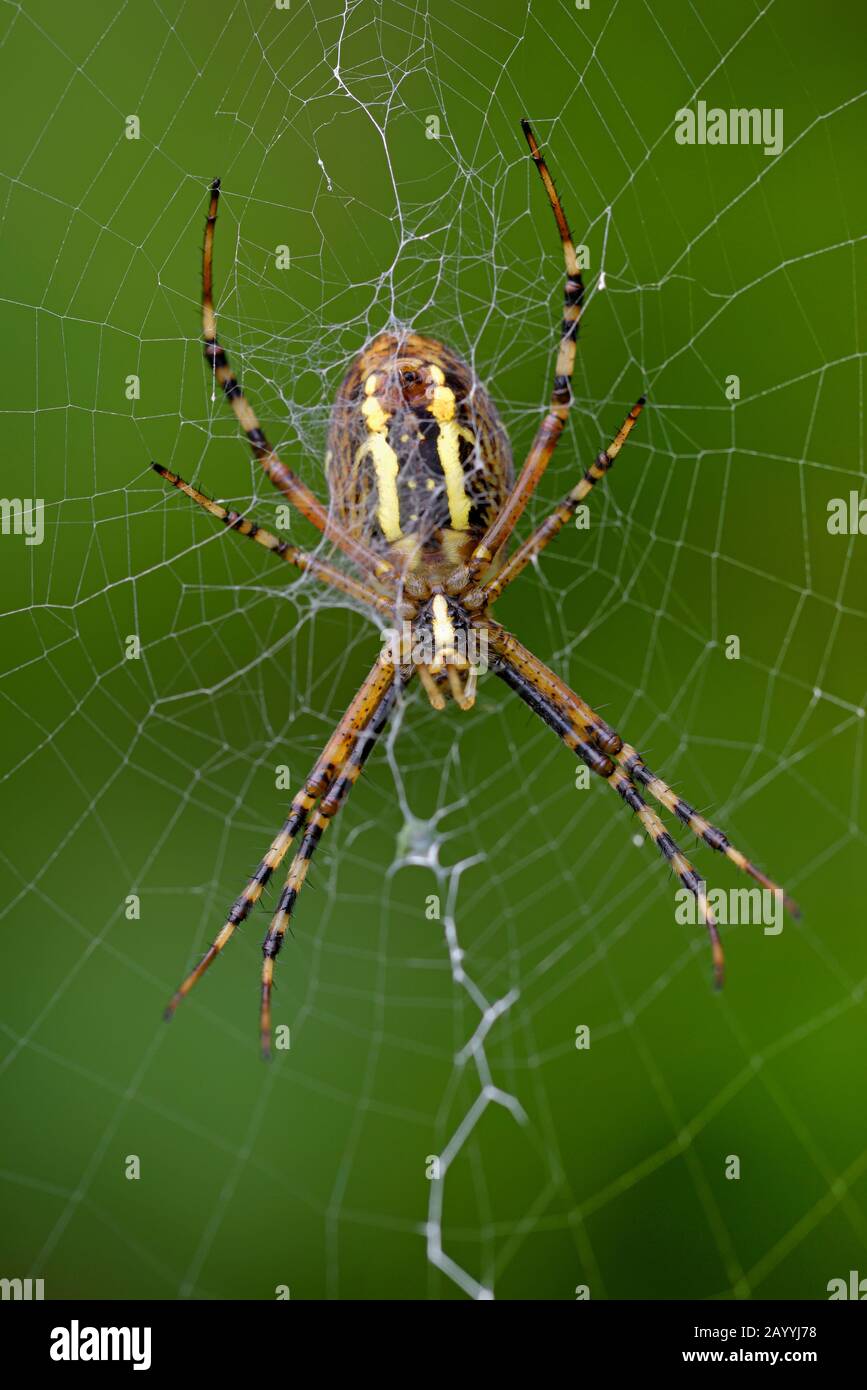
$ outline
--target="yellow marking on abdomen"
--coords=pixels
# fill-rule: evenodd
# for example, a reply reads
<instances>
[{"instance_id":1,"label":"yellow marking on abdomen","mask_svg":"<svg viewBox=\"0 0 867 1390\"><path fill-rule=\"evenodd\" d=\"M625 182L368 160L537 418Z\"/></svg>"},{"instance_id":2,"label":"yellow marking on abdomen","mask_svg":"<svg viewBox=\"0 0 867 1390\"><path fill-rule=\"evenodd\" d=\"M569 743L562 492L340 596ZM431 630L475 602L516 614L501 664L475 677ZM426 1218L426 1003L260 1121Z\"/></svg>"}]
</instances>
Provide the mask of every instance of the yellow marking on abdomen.
<instances>
[{"instance_id":1,"label":"yellow marking on abdomen","mask_svg":"<svg viewBox=\"0 0 867 1390\"><path fill-rule=\"evenodd\" d=\"M447 498L452 528L461 531L468 529L471 500L466 490L464 475L460 461L460 438L468 433L460 430L453 420L440 422L437 446L439 460L445 477Z\"/></svg>"},{"instance_id":2,"label":"yellow marking on abdomen","mask_svg":"<svg viewBox=\"0 0 867 1390\"><path fill-rule=\"evenodd\" d=\"M377 497L377 517L384 536L390 542L400 539L402 535L397 484L399 465L397 455L382 433L372 433L360 446L356 454L356 463L368 453L372 455L375 470Z\"/></svg>"},{"instance_id":3,"label":"yellow marking on abdomen","mask_svg":"<svg viewBox=\"0 0 867 1390\"><path fill-rule=\"evenodd\" d=\"M386 539L392 543L402 536L397 483L399 464L396 453L387 441L386 432L390 416L373 393L377 383L375 374L371 374L365 385L367 396L361 407L369 432L368 437L358 448L355 459L356 464L369 452L372 456L375 470L378 506L377 515L380 526Z\"/></svg>"},{"instance_id":4,"label":"yellow marking on abdomen","mask_svg":"<svg viewBox=\"0 0 867 1390\"><path fill-rule=\"evenodd\" d=\"M442 384L436 384L430 409L439 426L437 449L446 484L447 499L452 528L461 531L468 529L471 500L465 487L465 479L460 460L460 439L463 438L474 445L476 441L471 431L458 425L455 419L455 395L450 388ZM431 373L435 381L444 380L442 372L432 368Z\"/></svg>"}]
</instances>

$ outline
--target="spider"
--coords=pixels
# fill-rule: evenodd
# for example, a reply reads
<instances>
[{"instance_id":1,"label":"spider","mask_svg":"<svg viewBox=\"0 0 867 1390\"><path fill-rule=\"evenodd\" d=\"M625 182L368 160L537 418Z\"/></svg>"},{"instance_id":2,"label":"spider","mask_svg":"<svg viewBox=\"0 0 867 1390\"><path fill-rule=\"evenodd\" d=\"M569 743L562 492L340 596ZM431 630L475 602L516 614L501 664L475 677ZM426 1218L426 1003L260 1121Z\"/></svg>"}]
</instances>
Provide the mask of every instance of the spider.
<instances>
[{"instance_id":1,"label":"spider","mask_svg":"<svg viewBox=\"0 0 867 1390\"><path fill-rule=\"evenodd\" d=\"M178 987L165 1012L168 1019L244 922L297 839L301 838L263 942L259 1033L264 1057L270 1056L274 966L317 846L363 769L404 687L417 674L434 709L443 709L448 695L465 711L473 705L479 664L468 655L474 640L487 648L486 666L545 722L568 748L630 807L684 886L694 895L709 935L715 984L723 983L723 951L704 883L639 789L764 888L779 894L792 916L798 907L718 829L649 768L638 752L491 614L493 603L559 533L614 462L641 414L646 398L638 399L614 436L565 497L507 559L506 546L545 470L569 417L576 346L585 290L570 230L558 194L529 122L521 126L557 224L565 262L564 308L551 400L519 475L514 480L509 444L494 405L468 366L439 341L409 331L381 333L367 344L348 370L332 409L326 459L330 507L325 506L272 448L218 341L213 296L213 248L221 181L212 183L203 250L202 303L205 357L268 479L352 564L354 574L278 538L249 518L226 508L156 462L156 471L218 521L298 569L399 625L402 636L379 654L288 810L285 821L203 957Z\"/></svg>"}]
</instances>

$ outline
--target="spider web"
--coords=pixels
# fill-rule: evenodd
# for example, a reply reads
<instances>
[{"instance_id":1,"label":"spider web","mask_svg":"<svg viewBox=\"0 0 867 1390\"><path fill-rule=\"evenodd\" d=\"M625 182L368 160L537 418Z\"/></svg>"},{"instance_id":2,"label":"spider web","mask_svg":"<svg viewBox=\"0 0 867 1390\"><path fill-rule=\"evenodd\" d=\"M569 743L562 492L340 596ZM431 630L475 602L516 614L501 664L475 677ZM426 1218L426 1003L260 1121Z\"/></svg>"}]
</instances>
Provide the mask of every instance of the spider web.
<instances>
[{"instance_id":1,"label":"spider web","mask_svg":"<svg viewBox=\"0 0 867 1390\"><path fill-rule=\"evenodd\" d=\"M88 3L68 15L40 3L3 6L4 128L3 213L6 490L44 501L44 541L3 534L4 992L3 1092L16 1121L3 1158L4 1274L46 1278L47 1296L194 1297L575 1297L824 1297L827 1281L865 1263L867 1144L849 1104L859 1087L865 965L856 886L864 852L865 538L827 532L828 501L864 492L859 270L863 263L859 26L843 6L757 4L503 3L482 14L456 0L228 6ZM256 1052L258 949L274 893L165 1030L159 1008L212 936L380 645L378 623L215 525L147 469L153 458L301 545L317 541L268 488L203 368L199 335L199 253L208 181L223 177L215 276L219 334L271 439L320 496L330 399L345 369L370 334L401 323L442 338L469 360L498 403L520 465L550 392L562 290L560 244L517 125L531 117L589 265L571 422L521 529L559 500L645 388L651 403L579 531L570 527L499 605L497 615L804 904L804 921L773 937L750 925L726 929L730 984L712 998L704 935L674 921L675 881L605 786L577 786L574 760L491 675L471 713L434 713L414 685L318 855L279 965L275 1023L289 1026L292 1045L264 1069ZM785 111L785 147L682 147L674 141L675 111L698 103ZM712 886L738 886L729 866L687 838L683 846Z\"/></svg>"}]
</instances>

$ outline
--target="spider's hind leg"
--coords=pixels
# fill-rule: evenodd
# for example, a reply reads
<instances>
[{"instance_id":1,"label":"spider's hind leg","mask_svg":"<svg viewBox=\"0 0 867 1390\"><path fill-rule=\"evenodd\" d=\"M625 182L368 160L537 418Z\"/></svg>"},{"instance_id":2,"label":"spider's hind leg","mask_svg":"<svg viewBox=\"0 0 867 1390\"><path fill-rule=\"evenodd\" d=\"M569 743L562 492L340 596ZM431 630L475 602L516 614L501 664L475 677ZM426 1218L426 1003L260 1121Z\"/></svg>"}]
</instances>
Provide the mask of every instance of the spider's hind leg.
<instances>
[{"instance_id":1,"label":"spider's hind leg","mask_svg":"<svg viewBox=\"0 0 867 1390\"><path fill-rule=\"evenodd\" d=\"M570 520L583 500L607 474L629 436L646 403L645 397L641 397L628 413L617 433L606 448L600 452L575 486L506 561L497 575L484 586L485 601L489 607L526 567L539 556Z\"/></svg>"},{"instance_id":2,"label":"spider's hind leg","mask_svg":"<svg viewBox=\"0 0 867 1390\"><path fill-rule=\"evenodd\" d=\"M580 320L584 303L585 287L571 232L556 189L529 122L523 119L521 125L555 219L563 251L565 275L563 312L559 327L559 342L549 409L539 427L519 476L503 506L476 545L460 578L467 586L480 575L507 542L541 479L567 422L572 402L572 385Z\"/></svg>"},{"instance_id":3,"label":"spider's hind leg","mask_svg":"<svg viewBox=\"0 0 867 1390\"><path fill-rule=\"evenodd\" d=\"M379 577L393 576L394 568L391 563L375 553L357 537L351 534L331 514L329 510L292 469L285 465L268 439L229 362L226 352L218 341L213 292L213 258L215 231L221 184L218 178L211 184L202 260L202 322L205 357L215 382L219 384L256 458L271 482L298 510L364 572Z\"/></svg>"},{"instance_id":4,"label":"spider's hind leg","mask_svg":"<svg viewBox=\"0 0 867 1390\"><path fill-rule=\"evenodd\" d=\"M369 584L343 572L335 566L313 554L290 545L254 521L216 502L179 476L155 461L151 466L163 479L182 492L206 512L235 533L254 541L277 558L311 575L322 583L338 590L390 616L394 613L394 605Z\"/></svg>"}]
</instances>

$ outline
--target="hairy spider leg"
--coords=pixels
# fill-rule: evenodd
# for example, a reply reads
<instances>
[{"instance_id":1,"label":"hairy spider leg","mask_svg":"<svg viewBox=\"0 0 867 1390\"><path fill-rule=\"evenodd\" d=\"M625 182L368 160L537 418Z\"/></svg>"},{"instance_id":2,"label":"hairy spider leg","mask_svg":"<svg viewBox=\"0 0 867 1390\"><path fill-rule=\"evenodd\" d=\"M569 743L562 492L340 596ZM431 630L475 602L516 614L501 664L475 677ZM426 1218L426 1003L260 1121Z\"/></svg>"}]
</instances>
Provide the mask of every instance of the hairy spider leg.
<instances>
[{"instance_id":1,"label":"hairy spider leg","mask_svg":"<svg viewBox=\"0 0 867 1390\"><path fill-rule=\"evenodd\" d=\"M182 982L166 1008L165 1018L171 1018L179 1004L222 951L240 924L246 919L308 818L311 808L339 774L351 755L357 740L395 683L395 667L380 656L358 690L301 789L293 799L288 815L266 854L229 911L225 923L197 965Z\"/></svg>"},{"instance_id":2,"label":"hairy spider leg","mask_svg":"<svg viewBox=\"0 0 867 1390\"><path fill-rule=\"evenodd\" d=\"M637 816L664 859L668 861L681 882L696 899L702 920L706 924L711 945L715 986L721 987L724 979L724 955L715 916L709 904L702 880L655 812L648 806L623 770L591 744L586 742L576 733L568 714L540 692L532 680L505 656L501 656L491 664L494 671L560 738L592 771L610 785Z\"/></svg>"},{"instance_id":3,"label":"hairy spider leg","mask_svg":"<svg viewBox=\"0 0 867 1390\"><path fill-rule=\"evenodd\" d=\"M202 291L203 334L206 358L258 460L272 484L315 526L361 569L379 578L396 574L394 566L354 537L332 517L326 507L292 470L283 463L263 432L260 423L231 368L226 354L217 338L213 293L213 247L221 180L212 182L203 250Z\"/></svg>"},{"instance_id":4,"label":"hairy spider leg","mask_svg":"<svg viewBox=\"0 0 867 1390\"><path fill-rule=\"evenodd\" d=\"M542 477L567 421L572 400L571 382L574 370L578 332L585 292L584 284L571 233L552 179L528 121L523 120L521 124L555 218L562 245L565 265L564 310L552 393L549 410L540 425L521 472L505 504L475 548L466 567L468 581L476 577L492 560L508 539Z\"/></svg>"},{"instance_id":5,"label":"hairy spider leg","mask_svg":"<svg viewBox=\"0 0 867 1390\"><path fill-rule=\"evenodd\" d=\"M794 917L800 916L799 906L789 895L731 843L726 834L697 811L649 768L637 752L583 700L511 634L493 621L480 619L488 628L490 645L530 682L549 702L563 710L589 741L612 758L635 787L643 786L657 802L669 810L711 848L723 854L742 872L751 877L764 888L779 895L787 911Z\"/></svg>"},{"instance_id":6,"label":"hairy spider leg","mask_svg":"<svg viewBox=\"0 0 867 1390\"><path fill-rule=\"evenodd\" d=\"M729 841L724 832L714 825L682 798L661 778L651 770L632 746L624 742L614 757L634 784L643 786L658 803L664 806L702 841L725 856L741 871L751 877L765 889L779 895L787 912L794 918L800 918L801 911L797 903Z\"/></svg>"},{"instance_id":7,"label":"hairy spider leg","mask_svg":"<svg viewBox=\"0 0 867 1390\"><path fill-rule=\"evenodd\" d=\"M507 560L497 576L484 586L485 604L490 606L531 561L535 559L559 533L575 513L576 509L593 488L608 472L632 430L646 402L646 398L642 396L631 409L610 444L600 452L578 483Z\"/></svg>"},{"instance_id":8,"label":"hairy spider leg","mask_svg":"<svg viewBox=\"0 0 867 1390\"><path fill-rule=\"evenodd\" d=\"M357 739L342 769L333 780L309 818L301 844L293 859L286 882L262 945L263 961L261 982L260 1035L263 1058L270 1059L272 1030L271 1001L276 958L282 946L297 899L305 882L313 855L324 834L348 796L389 719L399 692L413 676L413 666L400 667L395 679Z\"/></svg>"},{"instance_id":9,"label":"hairy spider leg","mask_svg":"<svg viewBox=\"0 0 867 1390\"><path fill-rule=\"evenodd\" d=\"M184 493L207 513L221 522L229 529L256 542L278 558L311 575L322 583L362 602L391 617L394 612L394 604L367 584L344 572L313 554L290 545L257 523L209 498L178 475L154 461L150 466L169 483Z\"/></svg>"}]
</instances>

